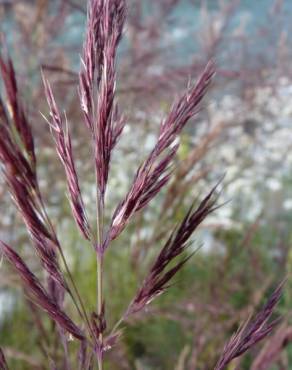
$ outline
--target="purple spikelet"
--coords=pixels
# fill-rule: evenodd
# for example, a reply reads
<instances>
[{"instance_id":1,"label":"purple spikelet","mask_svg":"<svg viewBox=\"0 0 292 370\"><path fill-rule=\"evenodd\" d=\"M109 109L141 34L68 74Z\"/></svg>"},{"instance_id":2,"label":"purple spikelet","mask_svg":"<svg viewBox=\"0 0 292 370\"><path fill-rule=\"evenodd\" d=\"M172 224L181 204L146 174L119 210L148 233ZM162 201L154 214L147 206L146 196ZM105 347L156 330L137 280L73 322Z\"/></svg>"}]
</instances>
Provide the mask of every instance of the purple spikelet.
<instances>
[{"instance_id":1,"label":"purple spikelet","mask_svg":"<svg viewBox=\"0 0 292 370\"><path fill-rule=\"evenodd\" d=\"M64 123L55 101L53 93L49 83L43 76L43 80L44 84L47 101L50 109L50 114L51 120L48 122L55 140L57 152L65 169L69 194L69 198L73 216L83 236L90 241L91 237L91 232L82 197L77 174L73 157L73 151L67 121Z\"/></svg>"},{"instance_id":2,"label":"purple spikelet","mask_svg":"<svg viewBox=\"0 0 292 370\"><path fill-rule=\"evenodd\" d=\"M215 370L221 370L225 369L228 364L234 359L242 355L257 343L259 342L269 335L276 325L278 324L279 320L275 320L270 323L268 321L272 314L281 297L283 288L283 283L281 283L276 289L270 297L267 302L264 306L252 321L246 322L231 338L227 344L226 344L222 354L215 367Z\"/></svg>"},{"instance_id":3,"label":"purple spikelet","mask_svg":"<svg viewBox=\"0 0 292 370\"><path fill-rule=\"evenodd\" d=\"M1 169L7 184L13 200L17 207L25 223L30 236L34 243L35 248L43 266L48 273L49 277L49 284L51 291L62 297L61 291L66 285L59 268L56 254L59 246L52 228L48 224L44 209L41 195L38 184L35 163L36 165L31 129L21 107L13 65L10 59L6 62L0 55L1 73L7 98L4 103L0 97L0 127L1 131L0 140L0 159L3 165Z\"/></svg>"},{"instance_id":4,"label":"purple spikelet","mask_svg":"<svg viewBox=\"0 0 292 370\"><path fill-rule=\"evenodd\" d=\"M2 349L0 347L0 370L9 370L5 357L5 356Z\"/></svg>"},{"instance_id":5,"label":"purple spikelet","mask_svg":"<svg viewBox=\"0 0 292 370\"><path fill-rule=\"evenodd\" d=\"M174 104L167 118L161 123L159 135L157 142L147 159L140 165L130 189L124 199L117 207L113 215L108 240L113 240L122 232L132 215L147 205L168 182L170 178L170 172L169 168L173 159L177 152L178 146L175 142L188 120L198 112L199 104L203 98L215 72L214 63L210 62L195 85L189 88L187 92Z\"/></svg>"},{"instance_id":6,"label":"purple spikelet","mask_svg":"<svg viewBox=\"0 0 292 370\"><path fill-rule=\"evenodd\" d=\"M87 32L83 48L82 67L79 80L79 93L81 105L84 115L86 124L91 131L95 150L95 160L97 179L97 183L101 198L103 200L107 184L111 154L114 147L123 130L124 124L124 120L118 113L118 109L115 100L116 72L115 62L117 49L122 33L125 17L125 0L92 0L89 5Z\"/></svg>"},{"instance_id":7,"label":"purple spikelet","mask_svg":"<svg viewBox=\"0 0 292 370\"><path fill-rule=\"evenodd\" d=\"M34 144L32 132L27 119L19 97L18 88L13 65L11 59L8 57L6 61L0 53L0 70L6 93L7 101L9 105L9 112L11 116L11 120L10 124L14 126L19 137L22 142L29 157L32 167L35 168L36 162ZM4 117L5 112L3 103L0 100L0 117ZM6 123L9 123L8 113L5 118Z\"/></svg>"},{"instance_id":8,"label":"purple spikelet","mask_svg":"<svg viewBox=\"0 0 292 370\"><path fill-rule=\"evenodd\" d=\"M40 212L38 212L38 208L32 191L25 186L25 184L14 175L7 171L8 164L4 169L4 175L13 199L20 212L25 223L28 231L33 241L37 253L45 269L55 282L56 280L63 288L67 288L59 268L56 256L56 245L53 237L48 230L45 225ZM1 139L0 141L0 151L1 149Z\"/></svg>"},{"instance_id":9,"label":"purple spikelet","mask_svg":"<svg viewBox=\"0 0 292 370\"><path fill-rule=\"evenodd\" d=\"M10 247L6 244L0 240L0 248L2 252L12 265L17 271L21 278L21 280L27 290L33 295L35 299L37 304L45 310L53 320L57 322L63 329L70 333L76 338L80 340L84 340L84 336L80 329L73 322L61 309L56 302L55 303L48 294L45 289L37 278L30 270L26 265L19 255Z\"/></svg>"},{"instance_id":10,"label":"purple spikelet","mask_svg":"<svg viewBox=\"0 0 292 370\"><path fill-rule=\"evenodd\" d=\"M36 175L35 170L27 159L25 155L20 148L16 142L16 140L13 135L13 126L9 125L5 125L5 121L0 120L0 125L1 132L0 141L0 158L6 168L4 169L6 177L12 176L16 176L26 187L35 190L37 186L36 183Z\"/></svg>"},{"instance_id":11,"label":"purple spikelet","mask_svg":"<svg viewBox=\"0 0 292 370\"><path fill-rule=\"evenodd\" d=\"M93 134L94 128L94 106L95 102L93 94L96 90L95 79L97 74L97 83L100 79L100 75L102 52L103 49L102 40L100 36L100 27L99 25L101 21L103 1L99 0L94 1L90 1L88 6L87 25L87 30L83 48L82 63L83 67L79 76L79 94L81 106L85 119L85 123Z\"/></svg>"},{"instance_id":12,"label":"purple spikelet","mask_svg":"<svg viewBox=\"0 0 292 370\"><path fill-rule=\"evenodd\" d=\"M188 242L192 234L206 217L217 208L215 205L216 197L214 197L215 187L199 205L195 211L192 206L189 211L177 229L172 233L154 262L147 276L141 286L134 299L129 306L126 312L126 317L141 310L154 299L165 291L168 287L169 282L174 275L181 269L190 257L190 256L185 257L179 262L175 264L172 268L166 269L169 264L177 257L183 254L189 244Z\"/></svg>"}]
</instances>

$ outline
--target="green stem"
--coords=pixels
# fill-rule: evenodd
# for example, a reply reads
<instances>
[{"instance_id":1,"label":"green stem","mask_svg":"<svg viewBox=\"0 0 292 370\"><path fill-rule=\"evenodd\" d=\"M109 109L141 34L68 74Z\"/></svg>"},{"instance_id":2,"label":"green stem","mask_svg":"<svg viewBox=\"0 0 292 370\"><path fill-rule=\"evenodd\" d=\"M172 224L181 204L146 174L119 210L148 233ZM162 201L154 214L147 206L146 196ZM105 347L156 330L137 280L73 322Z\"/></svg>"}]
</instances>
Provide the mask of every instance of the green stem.
<instances>
[{"instance_id":1,"label":"green stem","mask_svg":"<svg viewBox=\"0 0 292 370\"><path fill-rule=\"evenodd\" d=\"M65 257L61 248L60 247L60 252L61 258L65 267L65 269L68 275L70 281L72 285L76 295L81 307L81 311L71 291L69 292L72 299L75 305L80 316L86 321L89 330L91 333L91 327L89 319L83 302L78 290L66 261Z\"/></svg>"},{"instance_id":2,"label":"green stem","mask_svg":"<svg viewBox=\"0 0 292 370\"><path fill-rule=\"evenodd\" d=\"M97 308L99 315L102 311L103 295L103 258L102 256L98 256L97 259Z\"/></svg>"},{"instance_id":3,"label":"green stem","mask_svg":"<svg viewBox=\"0 0 292 370\"><path fill-rule=\"evenodd\" d=\"M98 247L97 256L97 311L99 318L102 314L103 308L103 254L102 250L103 236L103 202L101 198L98 189L97 191L97 249ZM102 354L98 359L98 369L103 370L103 365ZM103 333L99 333L99 340L100 344L102 347L103 339Z\"/></svg>"},{"instance_id":4,"label":"green stem","mask_svg":"<svg viewBox=\"0 0 292 370\"><path fill-rule=\"evenodd\" d=\"M122 316L116 323L113 327L111 331L111 334L114 334L118 328L124 321L124 317Z\"/></svg>"}]
</instances>

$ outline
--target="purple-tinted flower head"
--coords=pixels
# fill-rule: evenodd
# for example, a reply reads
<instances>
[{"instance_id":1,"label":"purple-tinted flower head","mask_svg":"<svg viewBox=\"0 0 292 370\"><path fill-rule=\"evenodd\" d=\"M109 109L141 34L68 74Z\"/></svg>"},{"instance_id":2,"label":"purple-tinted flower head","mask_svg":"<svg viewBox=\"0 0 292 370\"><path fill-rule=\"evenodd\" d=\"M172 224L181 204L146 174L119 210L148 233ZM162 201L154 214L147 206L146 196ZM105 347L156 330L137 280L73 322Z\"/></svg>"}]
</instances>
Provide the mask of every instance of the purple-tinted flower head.
<instances>
[{"instance_id":1,"label":"purple-tinted flower head","mask_svg":"<svg viewBox=\"0 0 292 370\"><path fill-rule=\"evenodd\" d=\"M145 161L139 167L131 187L123 201L117 207L112 218L111 228L109 234L108 240L114 239L122 232L132 215L147 205L168 182L170 178L170 166L178 149L178 144L176 144L176 140L189 119L197 113L199 108L199 104L204 96L215 72L214 65L211 61L205 69L195 85L189 88L185 94L173 105L169 114L165 120L161 122L159 136L155 146Z\"/></svg>"},{"instance_id":2,"label":"purple-tinted flower head","mask_svg":"<svg viewBox=\"0 0 292 370\"><path fill-rule=\"evenodd\" d=\"M50 111L50 115L51 119L48 122L55 140L57 152L65 169L69 194L69 199L73 215L74 218L83 236L90 241L91 237L91 232L82 197L77 174L73 157L73 153L70 134L67 122L63 120L56 104L52 90L48 81L43 77L45 91Z\"/></svg>"},{"instance_id":3,"label":"purple-tinted flower head","mask_svg":"<svg viewBox=\"0 0 292 370\"><path fill-rule=\"evenodd\" d=\"M0 70L2 79L4 84L8 106L9 116L7 111L5 112L4 105L0 98L0 118L7 124L14 126L15 130L19 137L22 143L29 158L32 168L35 168L36 161L33 137L31 128L29 124L26 116L21 102L19 96L18 88L14 68L11 60L8 56L6 59L0 54Z\"/></svg>"},{"instance_id":4,"label":"purple-tinted flower head","mask_svg":"<svg viewBox=\"0 0 292 370\"><path fill-rule=\"evenodd\" d=\"M51 318L55 321L65 330L70 333L76 338L80 340L84 340L84 336L81 330L77 326L62 310L58 305L57 302L53 301L52 299L36 276L34 275L21 258L13 249L3 242L0 241L0 247L1 251L18 273L24 286L33 296L37 304L48 313Z\"/></svg>"},{"instance_id":5,"label":"purple-tinted flower head","mask_svg":"<svg viewBox=\"0 0 292 370\"><path fill-rule=\"evenodd\" d=\"M226 345L221 356L216 365L215 370L224 370L232 360L242 355L252 347L270 334L279 321L277 319L268 324L268 322L273 312L281 297L283 288L283 283L281 283L269 298L267 302L253 320L247 322L234 334Z\"/></svg>"},{"instance_id":6,"label":"purple-tinted flower head","mask_svg":"<svg viewBox=\"0 0 292 370\"><path fill-rule=\"evenodd\" d=\"M97 185L100 192L101 198L103 200L107 184L111 154L114 147L124 127L124 120L118 113L118 109L115 100L116 74L115 62L117 49L122 33L125 17L125 0L93 0L89 2L87 32L83 47L82 68L79 79L79 93L81 106L84 114L85 122L91 132L94 143L95 153L95 162L97 178Z\"/></svg>"},{"instance_id":7,"label":"purple-tinted flower head","mask_svg":"<svg viewBox=\"0 0 292 370\"><path fill-rule=\"evenodd\" d=\"M1 75L4 82L4 88L6 92L6 98L5 103L0 97L0 126L1 130L0 141L0 159L2 163L1 170L7 184L13 200L17 207L25 223L30 236L32 238L37 253L45 270L47 271L51 281L49 285L55 292L66 287L63 277L59 269L56 253L58 248L55 236L52 231L48 226L42 205L42 201L38 185L35 165L34 150L31 129L25 116L21 105L13 66L11 60L6 61L0 56Z\"/></svg>"},{"instance_id":8,"label":"purple-tinted flower head","mask_svg":"<svg viewBox=\"0 0 292 370\"><path fill-rule=\"evenodd\" d=\"M156 258L147 276L144 280L141 287L128 308L125 316L135 313L141 310L154 299L166 290L172 277L181 269L191 256L187 256L173 266L167 269L170 263L174 261L176 257L180 256L185 252L189 245L189 240L191 236L197 228L207 216L217 208L215 204L216 200L215 193L216 187L214 187L211 192L207 195L194 211L193 206L192 206L179 226L172 233L166 242L158 256Z\"/></svg>"}]
</instances>

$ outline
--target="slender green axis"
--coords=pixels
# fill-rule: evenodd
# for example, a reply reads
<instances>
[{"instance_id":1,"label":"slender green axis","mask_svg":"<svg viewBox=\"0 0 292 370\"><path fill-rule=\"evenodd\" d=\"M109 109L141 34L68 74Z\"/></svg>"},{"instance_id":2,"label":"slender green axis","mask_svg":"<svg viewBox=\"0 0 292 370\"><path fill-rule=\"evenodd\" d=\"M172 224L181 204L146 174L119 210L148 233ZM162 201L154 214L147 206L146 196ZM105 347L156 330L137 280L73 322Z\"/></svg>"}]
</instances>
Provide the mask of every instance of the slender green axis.
<instances>
[{"instance_id":1,"label":"slender green axis","mask_svg":"<svg viewBox=\"0 0 292 370\"><path fill-rule=\"evenodd\" d=\"M103 207L103 202L101 198L99 190L97 190L97 245L99 249L97 253L97 313L99 317L102 315L103 307L103 254L101 251L103 240L103 212L104 214ZM98 357L98 366L99 370L103 370L103 365L102 352L100 357ZM99 341L102 347L103 339L103 335L101 332L99 335Z\"/></svg>"}]
</instances>

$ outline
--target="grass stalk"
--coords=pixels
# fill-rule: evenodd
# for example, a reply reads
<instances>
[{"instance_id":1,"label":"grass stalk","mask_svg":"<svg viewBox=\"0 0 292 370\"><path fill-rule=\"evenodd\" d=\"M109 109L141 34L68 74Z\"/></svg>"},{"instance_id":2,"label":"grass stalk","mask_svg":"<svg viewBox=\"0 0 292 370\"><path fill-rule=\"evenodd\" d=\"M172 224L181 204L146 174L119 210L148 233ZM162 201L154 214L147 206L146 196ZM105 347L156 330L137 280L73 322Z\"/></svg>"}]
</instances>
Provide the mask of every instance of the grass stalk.
<instances>
[{"instance_id":1,"label":"grass stalk","mask_svg":"<svg viewBox=\"0 0 292 370\"><path fill-rule=\"evenodd\" d=\"M97 196L96 200L97 204L96 203L97 209L97 245L98 249L97 256L97 283L96 281L97 287L97 313L100 318L103 313L103 253L102 249L103 239L103 201L97 186ZM101 356L98 356L98 369L103 370L103 357L101 351ZM103 333L101 332L98 339L102 348L103 338Z\"/></svg>"}]
</instances>

